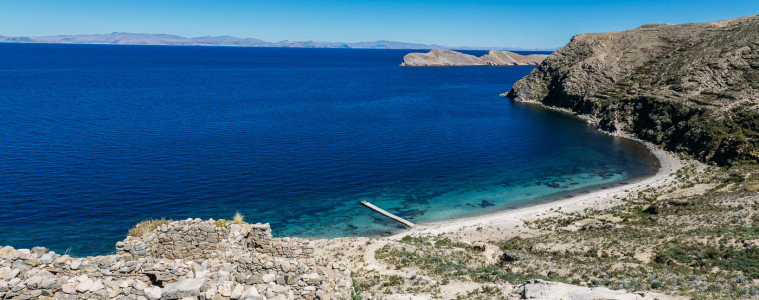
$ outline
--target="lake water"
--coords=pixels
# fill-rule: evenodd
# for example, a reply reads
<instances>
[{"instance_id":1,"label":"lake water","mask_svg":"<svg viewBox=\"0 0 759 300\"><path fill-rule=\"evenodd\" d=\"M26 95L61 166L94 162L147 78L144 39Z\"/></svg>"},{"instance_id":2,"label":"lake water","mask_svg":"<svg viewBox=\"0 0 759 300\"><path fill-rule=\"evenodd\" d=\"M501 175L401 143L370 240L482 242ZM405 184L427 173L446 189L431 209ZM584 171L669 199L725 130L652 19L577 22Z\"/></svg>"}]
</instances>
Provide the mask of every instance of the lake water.
<instances>
[{"instance_id":1,"label":"lake water","mask_svg":"<svg viewBox=\"0 0 759 300\"><path fill-rule=\"evenodd\" d=\"M312 49L18 44L0 44L0 244L23 248L40 245L77 255L108 254L134 224L147 218L230 218L237 210L252 222L270 222L276 236L328 237L384 234L398 230L399 225L358 204L363 199L416 223L483 214L577 194L651 175L659 168L656 160L641 144L598 133L582 121L554 112L512 103L499 95L532 70L530 66L502 67L402 68L398 66L407 50Z\"/></svg>"}]
</instances>

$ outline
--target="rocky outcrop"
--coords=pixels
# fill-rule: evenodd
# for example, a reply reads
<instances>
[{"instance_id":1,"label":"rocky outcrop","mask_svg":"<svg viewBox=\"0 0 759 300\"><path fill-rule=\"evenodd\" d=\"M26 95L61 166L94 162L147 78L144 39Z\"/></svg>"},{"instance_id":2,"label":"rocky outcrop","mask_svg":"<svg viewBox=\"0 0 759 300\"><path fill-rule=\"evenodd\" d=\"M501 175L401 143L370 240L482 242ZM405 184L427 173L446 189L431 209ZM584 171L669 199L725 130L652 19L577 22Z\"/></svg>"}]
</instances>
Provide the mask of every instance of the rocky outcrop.
<instances>
[{"instance_id":1,"label":"rocky outcrop","mask_svg":"<svg viewBox=\"0 0 759 300\"><path fill-rule=\"evenodd\" d=\"M602 287L597 287L591 288L535 279L518 286L514 290L514 294L518 295L520 299L562 300L606 299L613 300L631 300L658 299L662 296L650 297L644 293L632 293L622 290L612 290Z\"/></svg>"},{"instance_id":2,"label":"rocky outcrop","mask_svg":"<svg viewBox=\"0 0 759 300\"><path fill-rule=\"evenodd\" d=\"M402 66L450 66L473 65L479 65L481 62L478 57L454 51L443 49L430 50L428 53L412 53L406 54L403 58Z\"/></svg>"},{"instance_id":3,"label":"rocky outcrop","mask_svg":"<svg viewBox=\"0 0 759 300\"><path fill-rule=\"evenodd\" d=\"M312 242L304 239L272 238L269 224L232 224L226 221L189 219L164 224L140 237L130 237L116 244L116 255L77 258L57 254L45 248L17 249L7 246L0 249L0 299L179 299L185 297L201 299L349 299L352 283L349 269L343 264L335 262L317 266Z\"/></svg>"},{"instance_id":4,"label":"rocky outcrop","mask_svg":"<svg viewBox=\"0 0 759 300\"><path fill-rule=\"evenodd\" d=\"M487 65L502 66L525 65L538 65L548 56L540 54L522 55L507 51L490 50L487 54L479 57L455 51L442 49L436 49L426 53L410 53L404 56L401 66L413 67L418 66L468 66Z\"/></svg>"},{"instance_id":5,"label":"rocky outcrop","mask_svg":"<svg viewBox=\"0 0 759 300\"><path fill-rule=\"evenodd\" d=\"M661 145L670 150L684 152L702 160L726 165L745 162L756 163L759 159L759 48L759 14L725 21L679 25L653 24L622 32L582 34L573 37L570 43L547 58L529 75L516 83L506 95L516 101L536 103L565 110L583 116L604 130L629 132L642 139Z\"/></svg>"},{"instance_id":6,"label":"rocky outcrop","mask_svg":"<svg viewBox=\"0 0 759 300\"><path fill-rule=\"evenodd\" d=\"M549 55L542 54L538 54L522 55L515 53L507 51L503 51L491 50L487 54L483 55L480 59L484 65L512 66L513 65L538 65Z\"/></svg>"}]
</instances>

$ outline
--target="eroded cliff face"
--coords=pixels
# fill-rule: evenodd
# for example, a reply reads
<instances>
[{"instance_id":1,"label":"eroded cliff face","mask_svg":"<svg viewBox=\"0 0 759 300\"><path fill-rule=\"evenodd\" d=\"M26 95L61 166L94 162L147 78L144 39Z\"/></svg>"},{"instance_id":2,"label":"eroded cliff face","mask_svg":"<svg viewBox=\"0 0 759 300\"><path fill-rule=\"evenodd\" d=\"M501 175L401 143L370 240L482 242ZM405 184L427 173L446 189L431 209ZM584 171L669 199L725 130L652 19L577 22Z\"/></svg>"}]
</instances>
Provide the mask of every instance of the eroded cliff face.
<instances>
[{"instance_id":1,"label":"eroded cliff face","mask_svg":"<svg viewBox=\"0 0 759 300\"><path fill-rule=\"evenodd\" d=\"M547 58L531 74L517 82L506 95L515 101L539 103L547 106L567 109L591 119L603 130L629 132L640 138L659 144L670 150L685 152L699 159L724 164L759 161L759 112L759 14L746 17L716 22L678 25L664 24L651 24L627 31L608 33L580 34L574 37L570 43Z\"/></svg>"},{"instance_id":2,"label":"eroded cliff face","mask_svg":"<svg viewBox=\"0 0 759 300\"><path fill-rule=\"evenodd\" d=\"M402 66L410 67L421 66L471 66L486 65L501 66L524 65L538 65L548 56L541 54L522 55L507 51L491 50L486 54L480 57L475 56L455 51L442 49L436 49L426 53L410 53L404 56Z\"/></svg>"}]
</instances>

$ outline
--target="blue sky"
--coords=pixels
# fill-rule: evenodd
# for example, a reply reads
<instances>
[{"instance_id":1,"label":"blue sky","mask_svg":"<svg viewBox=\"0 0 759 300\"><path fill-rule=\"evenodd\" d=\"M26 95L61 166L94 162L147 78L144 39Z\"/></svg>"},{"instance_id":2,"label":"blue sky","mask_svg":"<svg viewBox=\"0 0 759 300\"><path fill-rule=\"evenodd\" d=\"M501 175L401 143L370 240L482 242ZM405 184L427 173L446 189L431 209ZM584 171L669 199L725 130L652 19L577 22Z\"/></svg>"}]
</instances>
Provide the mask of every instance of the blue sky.
<instances>
[{"instance_id":1,"label":"blue sky","mask_svg":"<svg viewBox=\"0 0 759 300\"><path fill-rule=\"evenodd\" d=\"M604 1L586 0L564 1L453 1L449 0L373 1L326 1L184 0L100 0L96 1L76 0L1 0L0 5L0 36L31 36L122 32L175 34L188 37L223 35L258 38L269 41L292 40L339 41L348 42L386 40L455 46L488 46L534 48L553 48L564 46L574 34L585 32L600 32L625 30L649 23L685 23L721 20L759 13L759 0L687 1L627 1Z\"/></svg>"}]
</instances>

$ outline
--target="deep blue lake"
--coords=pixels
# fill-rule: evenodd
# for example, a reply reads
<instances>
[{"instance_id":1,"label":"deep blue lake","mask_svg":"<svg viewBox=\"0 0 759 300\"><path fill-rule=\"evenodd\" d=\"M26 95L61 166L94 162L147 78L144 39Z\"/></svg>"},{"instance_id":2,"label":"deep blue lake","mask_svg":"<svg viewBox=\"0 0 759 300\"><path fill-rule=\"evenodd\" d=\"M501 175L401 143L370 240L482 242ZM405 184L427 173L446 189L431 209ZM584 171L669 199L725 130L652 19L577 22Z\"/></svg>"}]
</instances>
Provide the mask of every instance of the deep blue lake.
<instances>
[{"instance_id":1,"label":"deep blue lake","mask_svg":"<svg viewBox=\"0 0 759 300\"><path fill-rule=\"evenodd\" d=\"M533 204L622 183L653 174L659 168L656 160L641 144L597 133L582 121L554 112L512 102L499 96L534 67L482 67L406 68L398 66L408 50L313 49L20 44L0 44L0 244L23 249L39 245L76 255L107 254L135 223L148 218L230 218L237 210L251 222L270 222L276 236L328 237L384 234L398 230L399 225L358 204L363 199L416 223L476 215Z\"/></svg>"}]
</instances>

